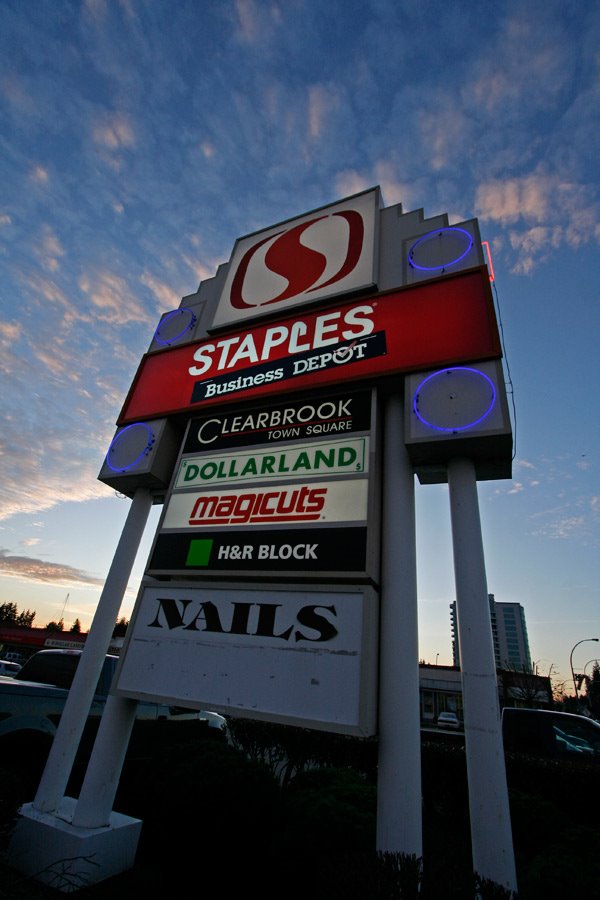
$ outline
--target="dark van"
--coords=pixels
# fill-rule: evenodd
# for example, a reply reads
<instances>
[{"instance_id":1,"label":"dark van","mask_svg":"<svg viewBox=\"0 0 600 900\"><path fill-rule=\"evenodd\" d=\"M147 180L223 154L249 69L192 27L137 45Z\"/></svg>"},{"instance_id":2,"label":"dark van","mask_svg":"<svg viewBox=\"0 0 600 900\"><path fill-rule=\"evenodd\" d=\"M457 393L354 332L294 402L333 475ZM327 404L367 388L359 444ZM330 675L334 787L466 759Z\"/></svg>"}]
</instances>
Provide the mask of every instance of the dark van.
<instances>
[{"instance_id":1,"label":"dark van","mask_svg":"<svg viewBox=\"0 0 600 900\"><path fill-rule=\"evenodd\" d=\"M505 752L521 752L553 757L588 759L600 760L600 723L585 716L548 710L536 709L504 708L502 712L502 727Z\"/></svg>"}]
</instances>

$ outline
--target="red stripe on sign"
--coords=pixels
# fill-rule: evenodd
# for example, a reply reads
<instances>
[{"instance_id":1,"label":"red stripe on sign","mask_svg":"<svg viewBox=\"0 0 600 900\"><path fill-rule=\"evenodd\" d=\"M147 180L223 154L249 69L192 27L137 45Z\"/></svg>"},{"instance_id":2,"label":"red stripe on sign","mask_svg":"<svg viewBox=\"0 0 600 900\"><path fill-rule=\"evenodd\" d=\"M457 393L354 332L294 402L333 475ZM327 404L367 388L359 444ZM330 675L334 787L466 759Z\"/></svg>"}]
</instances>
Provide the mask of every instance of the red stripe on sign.
<instances>
[{"instance_id":1,"label":"red stripe on sign","mask_svg":"<svg viewBox=\"0 0 600 900\"><path fill-rule=\"evenodd\" d=\"M487 270L481 267L426 283L315 310L239 332L216 335L209 340L144 355L118 420L118 425L274 394L368 380L434 367L501 357L501 347Z\"/></svg>"}]
</instances>

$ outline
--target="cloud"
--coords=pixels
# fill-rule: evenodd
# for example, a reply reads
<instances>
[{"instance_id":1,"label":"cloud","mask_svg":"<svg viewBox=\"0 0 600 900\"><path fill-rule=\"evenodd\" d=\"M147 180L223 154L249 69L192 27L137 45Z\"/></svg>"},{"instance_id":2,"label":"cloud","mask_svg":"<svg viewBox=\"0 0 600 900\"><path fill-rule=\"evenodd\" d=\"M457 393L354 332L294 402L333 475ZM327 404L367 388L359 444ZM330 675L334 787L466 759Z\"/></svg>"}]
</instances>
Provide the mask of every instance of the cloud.
<instances>
[{"instance_id":1,"label":"cloud","mask_svg":"<svg viewBox=\"0 0 600 900\"><path fill-rule=\"evenodd\" d=\"M533 510L526 515L531 527L531 533L534 537L555 540L572 540L588 546L600 546L600 497L596 491L590 491L590 486L595 487L593 465L581 466L581 461L573 453L555 457L544 457L534 462L530 460L516 460L514 466L519 480L507 481L501 486L492 488L487 498L495 503L502 497L510 498L510 502L518 505L523 511L534 503ZM535 500L526 496L533 489L536 493Z\"/></svg>"},{"instance_id":2,"label":"cloud","mask_svg":"<svg viewBox=\"0 0 600 900\"><path fill-rule=\"evenodd\" d=\"M212 263L208 265L204 264L194 257L187 254L182 254L182 262L191 269L195 276L197 283L211 278L215 276L218 266L222 261Z\"/></svg>"},{"instance_id":3,"label":"cloud","mask_svg":"<svg viewBox=\"0 0 600 900\"><path fill-rule=\"evenodd\" d=\"M550 522L533 532L534 535L547 537L551 539L565 539L581 535L581 533L586 531L586 521L584 516L566 516L554 521Z\"/></svg>"},{"instance_id":4,"label":"cloud","mask_svg":"<svg viewBox=\"0 0 600 900\"><path fill-rule=\"evenodd\" d=\"M177 292L172 289L166 282L162 281L155 276L145 270L140 277L140 282L147 287L158 302L158 308L160 312L168 311L178 307L181 299Z\"/></svg>"},{"instance_id":5,"label":"cloud","mask_svg":"<svg viewBox=\"0 0 600 900\"><path fill-rule=\"evenodd\" d=\"M251 0L236 0L234 5L239 32L239 37L246 43L253 43L257 38L259 33L258 20L256 4Z\"/></svg>"},{"instance_id":6,"label":"cloud","mask_svg":"<svg viewBox=\"0 0 600 900\"><path fill-rule=\"evenodd\" d=\"M54 448L62 451L55 471L49 471L49 466L44 467L45 456L36 449L28 446L20 448L21 460L14 451L7 459L4 455L3 464L7 463L13 474L14 482L1 488L0 521L9 519L13 516L37 513L50 509L62 503L79 502L105 498L111 494L111 489L96 479L102 463L102 450L97 452L97 466L81 459L80 453L69 458L72 466L77 459L77 474L73 473L63 462L68 453L66 436L65 445ZM112 434L103 444L108 448Z\"/></svg>"},{"instance_id":7,"label":"cloud","mask_svg":"<svg viewBox=\"0 0 600 900\"><path fill-rule=\"evenodd\" d=\"M548 17L543 21L527 6L520 5L518 14L500 19L494 42L478 59L463 89L464 99L491 116L503 116L510 123L512 116L521 114L526 104L530 112L555 107L572 77L572 66L576 49L566 37L558 21Z\"/></svg>"},{"instance_id":8,"label":"cloud","mask_svg":"<svg viewBox=\"0 0 600 900\"><path fill-rule=\"evenodd\" d=\"M373 184L379 184L381 188L385 204L390 205L401 203L405 212L411 210L417 202L414 192L414 187L408 183L399 180L397 176L397 168L392 162L381 160L375 163Z\"/></svg>"},{"instance_id":9,"label":"cloud","mask_svg":"<svg viewBox=\"0 0 600 900\"><path fill-rule=\"evenodd\" d=\"M336 193L340 196L350 196L354 194L362 192L372 186L372 182L364 175L354 170L344 170L336 176L335 181Z\"/></svg>"},{"instance_id":10,"label":"cloud","mask_svg":"<svg viewBox=\"0 0 600 900\"><path fill-rule=\"evenodd\" d=\"M462 154L462 148L469 142L472 129L467 117L454 104L451 97L436 98L435 108L419 112L417 118L423 152L427 155L432 171L436 173L451 165L456 158Z\"/></svg>"},{"instance_id":11,"label":"cloud","mask_svg":"<svg viewBox=\"0 0 600 900\"><path fill-rule=\"evenodd\" d=\"M93 586L103 585L105 579L94 577L80 570L64 564L52 563L43 560L30 557L9 555L8 551L0 548L0 571L3 575L37 583L55 584L66 586L84 585Z\"/></svg>"},{"instance_id":12,"label":"cloud","mask_svg":"<svg viewBox=\"0 0 600 900\"><path fill-rule=\"evenodd\" d=\"M524 459L517 459L514 464L516 468L536 469L536 465L534 465L531 461Z\"/></svg>"},{"instance_id":13,"label":"cloud","mask_svg":"<svg viewBox=\"0 0 600 900\"><path fill-rule=\"evenodd\" d=\"M106 114L92 125L92 138L96 144L110 151L133 148L136 142L134 129L130 119L121 113Z\"/></svg>"},{"instance_id":14,"label":"cloud","mask_svg":"<svg viewBox=\"0 0 600 900\"><path fill-rule=\"evenodd\" d=\"M556 185L550 177L531 174L525 177L502 180L498 179L480 184L477 188L475 201L477 214L484 220L497 222L503 225L515 223L521 219L537 222L545 221L550 214L550 205L553 192Z\"/></svg>"},{"instance_id":15,"label":"cloud","mask_svg":"<svg viewBox=\"0 0 600 900\"><path fill-rule=\"evenodd\" d=\"M43 166L39 165L35 165L30 172L30 179L34 182L41 185L48 183L49 179L49 174L47 170Z\"/></svg>"},{"instance_id":16,"label":"cloud","mask_svg":"<svg viewBox=\"0 0 600 900\"><path fill-rule=\"evenodd\" d=\"M329 118L334 110L339 106L339 99L334 91L327 87L321 84L317 84L309 86L308 97L308 134L311 139L315 140L321 137L323 131L324 125L327 125Z\"/></svg>"},{"instance_id":17,"label":"cloud","mask_svg":"<svg viewBox=\"0 0 600 900\"><path fill-rule=\"evenodd\" d=\"M336 175L336 191L339 196L349 196L369 189L377 185L381 188L384 205L389 206L401 203L404 213L418 207L418 201L414 186L407 182L401 181L398 177L398 168L395 163L389 160L380 159L374 163L370 175L361 173L355 170L345 170Z\"/></svg>"},{"instance_id":18,"label":"cloud","mask_svg":"<svg viewBox=\"0 0 600 900\"><path fill-rule=\"evenodd\" d=\"M589 239L589 232L598 221L599 205L588 198L594 197L594 189L589 185L571 181L558 174L550 174L539 170L528 175L517 178L489 180L478 185L475 198L476 212L485 220L507 225L523 222L531 227L538 225L551 230L558 230L558 240L565 240L572 246L577 246Z\"/></svg>"},{"instance_id":19,"label":"cloud","mask_svg":"<svg viewBox=\"0 0 600 900\"><path fill-rule=\"evenodd\" d=\"M91 16L98 22L104 21L107 11L107 0L84 0L84 7L87 13Z\"/></svg>"},{"instance_id":20,"label":"cloud","mask_svg":"<svg viewBox=\"0 0 600 900\"><path fill-rule=\"evenodd\" d=\"M269 40L273 27L280 24L282 20L281 13L276 3L262 2L256 2L256 0L235 0L234 6L236 30L236 36L242 43L253 44Z\"/></svg>"},{"instance_id":21,"label":"cloud","mask_svg":"<svg viewBox=\"0 0 600 900\"><path fill-rule=\"evenodd\" d=\"M36 348L34 352L35 357L41 364L47 374L62 375L67 374L71 371L69 361L64 356L57 353L55 346L51 350L47 350L42 346Z\"/></svg>"},{"instance_id":22,"label":"cloud","mask_svg":"<svg viewBox=\"0 0 600 900\"><path fill-rule=\"evenodd\" d=\"M65 251L53 229L49 225L44 225L41 240L35 251L38 258L42 266L46 269L53 272L60 268L60 259L65 255Z\"/></svg>"},{"instance_id":23,"label":"cloud","mask_svg":"<svg viewBox=\"0 0 600 900\"><path fill-rule=\"evenodd\" d=\"M104 456L115 431L114 419L123 401L128 383L127 375L108 374L108 351L102 365L82 347L71 345L61 350L54 342L46 347L39 345L36 356L23 361L24 373L15 366L0 416L0 520L7 520L14 516L35 514L68 502L81 502L110 496L111 489L97 480Z\"/></svg>"},{"instance_id":24,"label":"cloud","mask_svg":"<svg viewBox=\"0 0 600 900\"><path fill-rule=\"evenodd\" d=\"M599 498L595 495L590 497L582 494L570 494L563 490L558 495L564 502L559 505L538 511L530 515L531 522L539 522L532 534L538 537L544 537L554 540L576 539L582 543L595 546L600 545L600 535L598 531L598 527L600 508Z\"/></svg>"},{"instance_id":25,"label":"cloud","mask_svg":"<svg viewBox=\"0 0 600 900\"><path fill-rule=\"evenodd\" d=\"M46 226L44 230L43 247L45 254L52 257L64 256L65 251L57 237L49 226Z\"/></svg>"},{"instance_id":26,"label":"cloud","mask_svg":"<svg viewBox=\"0 0 600 900\"><path fill-rule=\"evenodd\" d=\"M55 306L60 307L60 320L63 325L71 325L75 322L90 323L90 315L80 309L78 305L70 299L66 288L61 287L56 281L36 271L20 272L20 280L23 286L27 288L35 303L40 306L48 306L41 303L42 299Z\"/></svg>"},{"instance_id":27,"label":"cloud","mask_svg":"<svg viewBox=\"0 0 600 900\"><path fill-rule=\"evenodd\" d=\"M36 103L27 91L22 79L18 78L13 72L4 76L0 81L0 92L12 106L19 117L26 115L30 115L36 111Z\"/></svg>"},{"instance_id":28,"label":"cloud","mask_svg":"<svg viewBox=\"0 0 600 900\"><path fill-rule=\"evenodd\" d=\"M78 286L83 293L88 296L94 308L94 316L111 325L124 325L131 322L152 324L152 318L140 302L135 299L135 293L130 288L126 280L110 270L98 270L91 272L84 272L79 279Z\"/></svg>"},{"instance_id":29,"label":"cloud","mask_svg":"<svg viewBox=\"0 0 600 900\"><path fill-rule=\"evenodd\" d=\"M18 340L22 332L22 324L18 322L0 322L0 340L2 343L11 344Z\"/></svg>"},{"instance_id":30,"label":"cloud","mask_svg":"<svg viewBox=\"0 0 600 900\"><path fill-rule=\"evenodd\" d=\"M562 245L576 248L593 240L600 242L600 205L594 199L594 190L588 185L567 180L557 174L553 175L540 170L522 177L506 179L493 179L477 185L475 200L475 211L482 221L497 224L503 227L517 225L521 228L508 228L510 245L517 254L517 260L512 272L523 274L529 274L538 262L547 258Z\"/></svg>"}]
</instances>

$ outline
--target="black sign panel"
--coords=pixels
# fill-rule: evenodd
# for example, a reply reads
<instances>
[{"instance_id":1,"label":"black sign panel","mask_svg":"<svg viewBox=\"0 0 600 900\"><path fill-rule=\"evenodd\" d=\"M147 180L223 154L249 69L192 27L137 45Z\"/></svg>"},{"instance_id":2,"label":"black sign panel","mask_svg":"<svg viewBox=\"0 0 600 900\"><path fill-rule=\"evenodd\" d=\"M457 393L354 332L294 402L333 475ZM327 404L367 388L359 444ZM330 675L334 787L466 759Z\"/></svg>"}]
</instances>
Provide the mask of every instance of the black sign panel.
<instances>
[{"instance_id":1,"label":"black sign panel","mask_svg":"<svg viewBox=\"0 0 600 900\"><path fill-rule=\"evenodd\" d=\"M303 440L311 438L343 436L351 433L369 431L371 426L371 390L362 390L335 395L325 394L315 394L311 398L272 405L212 413L191 420L183 449L183 454L217 450L233 447Z\"/></svg>"},{"instance_id":2,"label":"black sign panel","mask_svg":"<svg viewBox=\"0 0 600 900\"><path fill-rule=\"evenodd\" d=\"M231 575L241 575L257 572L290 572L306 574L351 573L363 575L366 567L367 527L344 527L274 530L215 531L199 535L189 532L164 532L158 535L147 570L147 574L174 573L227 573Z\"/></svg>"}]
</instances>

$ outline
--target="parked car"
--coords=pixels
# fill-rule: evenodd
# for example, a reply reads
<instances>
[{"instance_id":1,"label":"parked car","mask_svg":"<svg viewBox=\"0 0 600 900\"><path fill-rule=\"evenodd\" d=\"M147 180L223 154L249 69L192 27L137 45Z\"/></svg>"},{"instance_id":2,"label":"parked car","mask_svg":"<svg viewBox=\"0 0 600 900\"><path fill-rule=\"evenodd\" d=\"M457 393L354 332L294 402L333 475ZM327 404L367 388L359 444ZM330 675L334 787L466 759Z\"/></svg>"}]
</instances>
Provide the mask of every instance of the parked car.
<instances>
[{"instance_id":1,"label":"parked car","mask_svg":"<svg viewBox=\"0 0 600 900\"><path fill-rule=\"evenodd\" d=\"M0 760L4 757L13 758L17 747L27 748L36 743L42 745L46 754L50 740L55 734L81 655L81 650L52 649L39 651L30 657L14 677L0 676ZM136 721L198 721L202 728L214 729L226 735L227 720L217 712L194 709L141 700L136 707ZM106 654L87 720L91 730L96 729L104 709L118 661L116 656Z\"/></svg>"},{"instance_id":2,"label":"parked car","mask_svg":"<svg viewBox=\"0 0 600 900\"><path fill-rule=\"evenodd\" d=\"M457 715L453 712L446 711L439 714L437 718L437 727L442 728L457 730L460 729L460 721Z\"/></svg>"},{"instance_id":3,"label":"parked car","mask_svg":"<svg viewBox=\"0 0 600 900\"><path fill-rule=\"evenodd\" d=\"M502 712L502 729L505 750L509 752L524 752L545 756L600 760L600 723L585 716L543 709L504 708Z\"/></svg>"},{"instance_id":4,"label":"parked car","mask_svg":"<svg viewBox=\"0 0 600 900\"><path fill-rule=\"evenodd\" d=\"M21 664L14 662L6 660L0 660L0 675L5 676L13 676L17 674L21 668Z\"/></svg>"}]
</instances>

